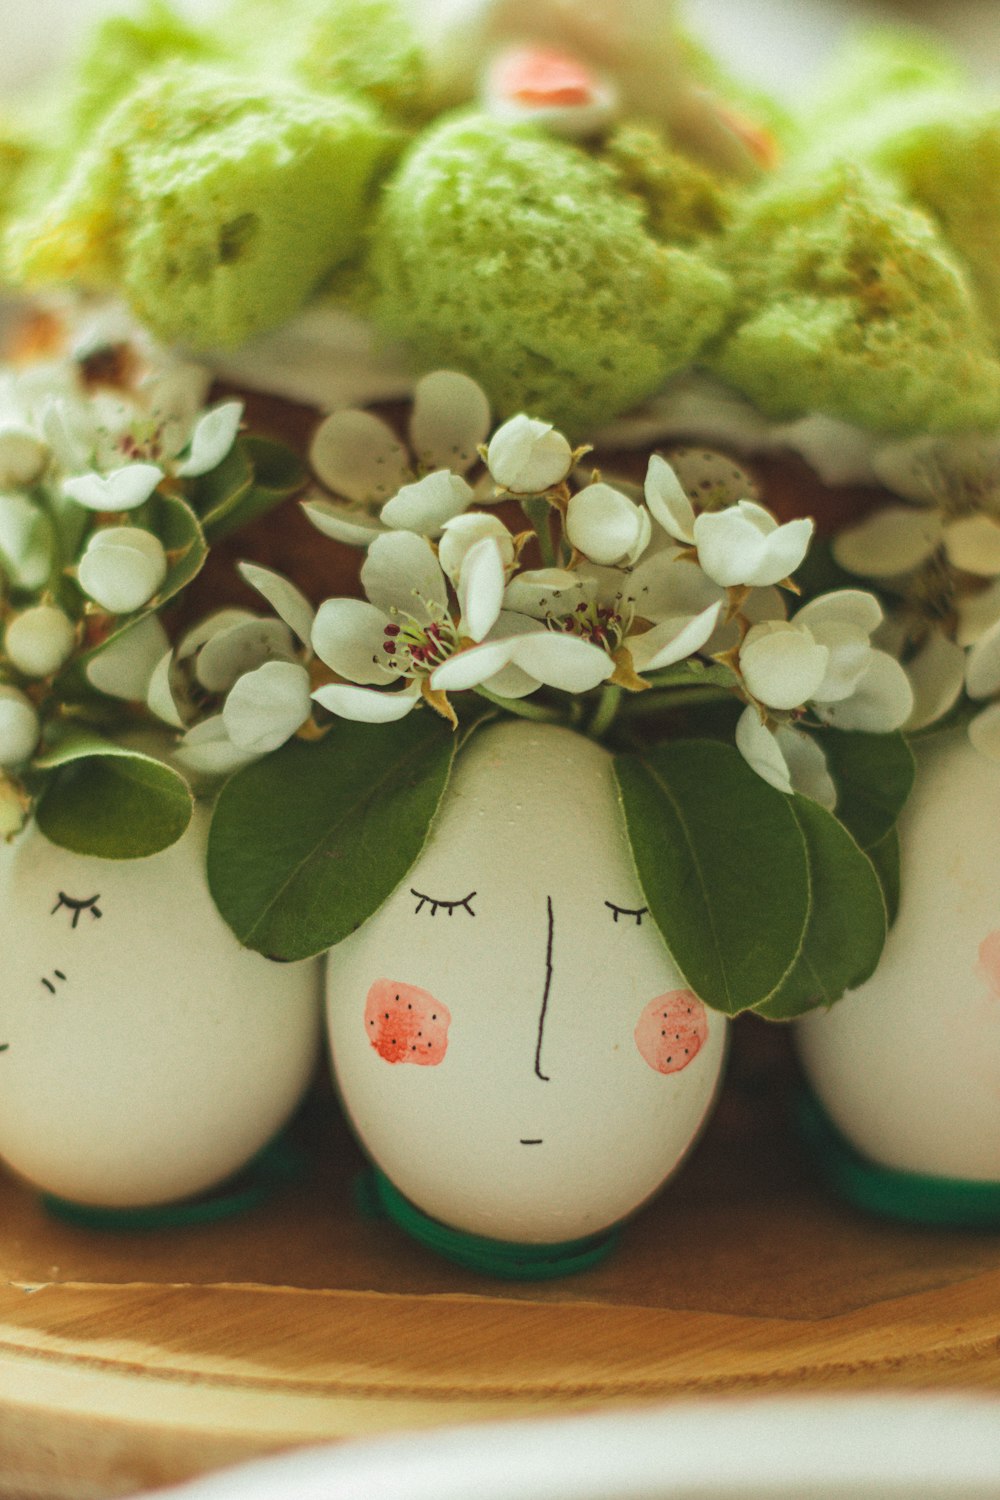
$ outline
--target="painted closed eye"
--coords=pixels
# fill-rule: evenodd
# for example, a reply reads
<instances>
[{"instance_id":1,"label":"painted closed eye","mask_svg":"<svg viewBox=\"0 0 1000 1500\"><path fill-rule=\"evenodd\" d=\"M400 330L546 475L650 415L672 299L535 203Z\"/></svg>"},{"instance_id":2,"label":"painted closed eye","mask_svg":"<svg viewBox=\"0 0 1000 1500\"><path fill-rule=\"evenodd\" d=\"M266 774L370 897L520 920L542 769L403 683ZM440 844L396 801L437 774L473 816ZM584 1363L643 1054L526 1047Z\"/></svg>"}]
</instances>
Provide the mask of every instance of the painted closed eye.
<instances>
[{"instance_id":1,"label":"painted closed eye","mask_svg":"<svg viewBox=\"0 0 1000 1500\"><path fill-rule=\"evenodd\" d=\"M465 897L457 900L440 900L411 888L410 894L417 899L417 905L414 914L419 914L424 908L429 906L431 916L436 916L439 910L445 910L450 917L455 911L460 909L465 911L473 918L476 914L472 908L471 903L477 892L474 890Z\"/></svg>"},{"instance_id":2,"label":"painted closed eye","mask_svg":"<svg viewBox=\"0 0 1000 1500\"><path fill-rule=\"evenodd\" d=\"M612 912L616 925L620 918L633 918L637 926L641 926L643 917L648 914L650 908L646 907L635 909L623 908L610 901L605 901L604 905Z\"/></svg>"},{"instance_id":3,"label":"painted closed eye","mask_svg":"<svg viewBox=\"0 0 1000 1500\"><path fill-rule=\"evenodd\" d=\"M72 913L71 928L75 930L84 912L89 912L93 919L100 919L103 914L97 904L100 899L100 892L83 900L72 897L64 892L60 891L55 905L49 915L56 915L62 908Z\"/></svg>"}]
</instances>

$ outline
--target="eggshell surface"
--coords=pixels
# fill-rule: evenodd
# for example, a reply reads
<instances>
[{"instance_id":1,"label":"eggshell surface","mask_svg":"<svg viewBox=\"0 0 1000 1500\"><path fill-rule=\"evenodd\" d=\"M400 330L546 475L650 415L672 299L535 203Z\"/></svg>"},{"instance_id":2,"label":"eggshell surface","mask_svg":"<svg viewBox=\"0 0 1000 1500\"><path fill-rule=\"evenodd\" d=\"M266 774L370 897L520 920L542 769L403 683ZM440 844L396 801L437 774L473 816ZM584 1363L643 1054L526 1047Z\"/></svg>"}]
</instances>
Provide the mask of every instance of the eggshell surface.
<instances>
[{"instance_id":1,"label":"eggshell surface","mask_svg":"<svg viewBox=\"0 0 1000 1500\"><path fill-rule=\"evenodd\" d=\"M808 1077L831 1119L862 1154L884 1167L957 1179L1000 1182L1000 766L978 753L963 736L937 736L919 749L916 788L901 820L902 896L899 914L874 977L827 1012L814 1012L796 1024L797 1043Z\"/></svg>"},{"instance_id":2,"label":"eggshell surface","mask_svg":"<svg viewBox=\"0 0 1000 1500\"><path fill-rule=\"evenodd\" d=\"M711 1107L723 1061L727 1022L690 994L645 908L630 854L608 753L580 735L552 726L507 723L479 731L461 755L427 847L398 890L372 919L328 955L328 1011L334 1069L344 1105L366 1150L399 1190L424 1212L461 1231L511 1241L554 1244L601 1231L633 1212L659 1188L689 1149Z\"/></svg>"},{"instance_id":3,"label":"eggshell surface","mask_svg":"<svg viewBox=\"0 0 1000 1500\"><path fill-rule=\"evenodd\" d=\"M312 1076L320 1028L320 969L317 962L282 966L241 948L210 901L203 870L208 814L200 810L179 844L149 859L121 862L80 857L57 847L32 827L0 852L0 1152L15 1171L43 1190L80 1204L131 1207L170 1202L203 1192L241 1169L282 1127Z\"/></svg>"}]
</instances>

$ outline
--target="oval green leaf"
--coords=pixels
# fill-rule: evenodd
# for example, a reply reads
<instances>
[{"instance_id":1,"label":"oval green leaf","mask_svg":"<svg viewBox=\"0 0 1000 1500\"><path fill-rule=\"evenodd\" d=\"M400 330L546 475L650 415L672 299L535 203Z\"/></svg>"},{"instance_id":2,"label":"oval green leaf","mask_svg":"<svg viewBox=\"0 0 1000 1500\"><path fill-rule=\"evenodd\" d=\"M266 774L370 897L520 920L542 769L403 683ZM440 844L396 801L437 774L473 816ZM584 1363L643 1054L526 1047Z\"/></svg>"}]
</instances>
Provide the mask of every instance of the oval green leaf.
<instances>
[{"instance_id":1,"label":"oval green leaf","mask_svg":"<svg viewBox=\"0 0 1000 1500\"><path fill-rule=\"evenodd\" d=\"M735 748L715 741L676 741L645 752L616 756L615 767L633 856L648 907L684 979L706 1004L731 1015L759 1007L779 989L799 956L810 915L809 868L804 838L788 799L753 773Z\"/></svg>"},{"instance_id":2,"label":"oval green leaf","mask_svg":"<svg viewBox=\"0 0 1000 1500\"><path fill-rule=\"evenodd\" d=\"M887 929L886 901L876 869L837 818L818 804L800 795L790 801L806 843L809 860L812 905L802 951L790 975L773 998L757 1008L759 1013L773 1020L788 1020L820 1006L828 1006L872 975L883 950Z\"/></svg>"},{"instance_id":3,"label":"oval green leaf","mask_svg":"<svg viewBox=\"0 0 1000 1500\"><path fill-rule=\"evenodd\" d=\"M208 844L208 884L221 914L242 944L275 959L293 961L320 954L356 930L391 894L421 852L447 784L457 740L436 716L420 711L395 724L376 726L339 720L319 743L294 742L237 773L219 793Z\"/></svg>"},{"instance_id":4,"label":"oval green leaf","mask_svg":"<svg viewBox=\"0 0 1000 1500\"><path fill-rule=\"evenodd\" d=\"M838 789L837 816L863 850L868 851L890 832L911 792L915 775L915 763L912 751L902 733L879 734L825 730L820 740L830 772Z\"/></svg>"},{"instance_id":5,"label":"oval green leaf","mask_svg":"<svg viewBox=\"0 0 1000 1500\"><path fill-rule=\"evenodd\" d=\"M50 774L34 814L41 832L52 842L77 854L117 860L147 858L174 844L188 828L193 810L193 796L187 784L175 770L150 756L83 735L65 744L35 765Z\"/></svg>"}]
</instances>

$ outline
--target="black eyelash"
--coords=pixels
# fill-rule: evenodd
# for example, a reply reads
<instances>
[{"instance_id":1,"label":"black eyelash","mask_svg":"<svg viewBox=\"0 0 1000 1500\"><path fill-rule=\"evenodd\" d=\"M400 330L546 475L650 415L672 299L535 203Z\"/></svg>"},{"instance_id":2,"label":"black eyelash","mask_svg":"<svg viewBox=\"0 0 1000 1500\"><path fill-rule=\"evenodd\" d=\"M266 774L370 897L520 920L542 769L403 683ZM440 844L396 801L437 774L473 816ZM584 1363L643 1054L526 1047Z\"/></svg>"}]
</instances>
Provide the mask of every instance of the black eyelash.
<instances>
[{"instance_id":1,"label":"black eyelash","mask_svg":"<svg viewBox=\"0 0 1000 1500\"><path fill-rule=\"evenodd\" d=\"M55 915L60 909L65 908L73 912L71 926L73 930L77 928L81 914L89 910L94 919L100 919L103 914L96 904L100 898L100 893L84 900L73 898L60 890L56 904L52 909L49 915Z\"/></svg>"},{"instance_id":2,"label":"black eyelash","mask_svg":"<svg viewBox=\"0 0 1000 1500\"><path fill-rule=\"evenodd\" d=\"M418 904L415 910L415 914L419 913L425 905L431 905L431 916L436 916L438 910L444 908L450 917L456 909L464 909L472 918L476 915L472 908L471 903L477 892L473 891L463 899L453 901L437 900L412 888L410 894L418 899Z\"/></svg>"},{"instance_id":3,"label":"black eyelash","mask_svg":"<svg viewBox=\"0 0 1000 1500\"><path fill-rule=\"evenodd\" d=\"M637 926L641 926L643 916L649 913L649 907L644 907L637 909L630 909L622 908L609 901L605 901L604 904L613 913L615 923L617 923L620 916L635 918Z\"/></svg>"}]
</instances>

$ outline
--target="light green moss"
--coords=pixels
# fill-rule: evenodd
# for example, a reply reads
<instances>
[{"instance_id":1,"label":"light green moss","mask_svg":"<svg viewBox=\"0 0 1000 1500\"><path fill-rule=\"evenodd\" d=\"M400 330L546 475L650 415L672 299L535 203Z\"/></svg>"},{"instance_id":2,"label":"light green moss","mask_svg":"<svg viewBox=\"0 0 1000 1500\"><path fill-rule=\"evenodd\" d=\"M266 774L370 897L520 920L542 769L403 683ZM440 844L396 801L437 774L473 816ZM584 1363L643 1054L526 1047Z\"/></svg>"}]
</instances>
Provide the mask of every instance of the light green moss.
<instances>
[{"instance_id":1,"label":"light green moss","mask_svg":"<svg viewBox=\"0 0 1000 1500\"><path fill-rule=\"evenodd\" d=\"M233 345L294 315L331 270L356 250L368 212L372 179L387 155L392 138L374 110L359 99L312 95L288 86L255 86L212 70L175 68L153 77L111 113L51 206L15 225L9 238L9 263L23 283L56 282L124 289L137 316L158 336L198 348Z\"/></svg>"},{"instance_id":2,"label":"light green moss","mask_svg":"<svg viewBox=\"0 0 1000 1500\"><path fill-rule=\"evenodd\" d=\"M690 363L723 322L732 299L729 279L696 254L658 243L646 230L642 204L620 192L611 170L570 146L473 115L446 120L421 138L387 186L373 238L369 267L379 290L374 311L385 329L412 341L424 368L439 363L460 367L481 381L502 413L528 409L580 435L650 394L672 372Z\"/></svg>"},{"instance_id":3,"label":"light green moss","mask_svg":"<svg viewBox=\"0 0 1000 1500\"><path fill-rule=\"evenodd\" d=\"M622 186L642 200L646 207L648 229L653 235L669 243L688 245L720 232L728 220L730 194L716 175L673 150L654 129L628 124L614 130L602 149L602 158L614 171Z\"/></svg>"},{"instance_id":4,"label":"light green moss","mask_svg":"<svg viewBox=\"0 0 1000 1500\"><path fill-rule=\"evenodd\" d=\"M941 432L1000 423L1000 370L967 279L925 215L896 201L890 185L856 167L834 164L818 176L782 182L743 205L722 245L721 262L730 268L738 285L738 313L734 330L710 360L714 369L774 418L790 418L815 410L876 430L890 432Z\"/></svg>"},{"instance_id":5,"label":"light green moss","mask_svg":"<svg viewBox=\"0 0 1000 1500\"><path fill-rule=\"evenodd\" d=\"M355 91L374 101L391 114L405 119L421 115L425 104L426 76L424 56L410 21L398 0L339 0L335 6L324 6L307 22L293 56L293 68L312 89Z\"/></svg>"}]
</instances>

